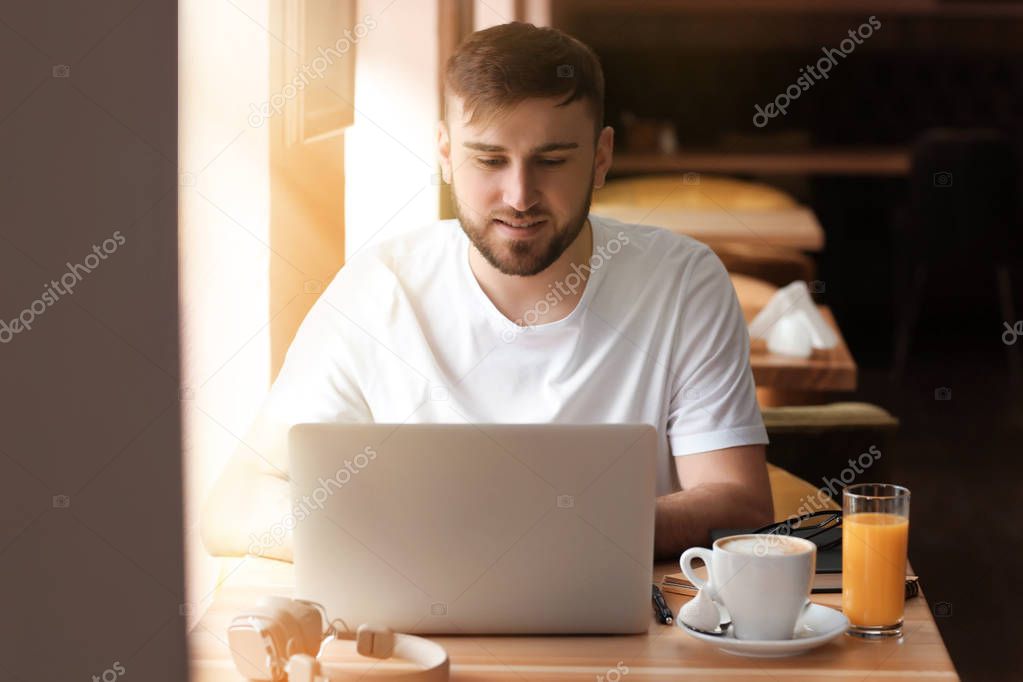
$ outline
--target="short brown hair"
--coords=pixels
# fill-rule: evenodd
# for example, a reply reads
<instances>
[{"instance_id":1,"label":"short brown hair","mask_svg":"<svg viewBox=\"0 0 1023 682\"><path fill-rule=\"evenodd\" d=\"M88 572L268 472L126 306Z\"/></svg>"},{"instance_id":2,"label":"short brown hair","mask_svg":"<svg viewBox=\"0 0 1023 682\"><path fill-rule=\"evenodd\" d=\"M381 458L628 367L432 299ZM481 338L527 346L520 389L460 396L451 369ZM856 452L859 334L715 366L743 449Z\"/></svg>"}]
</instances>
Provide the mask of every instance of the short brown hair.
<instances>
[{"instance_id":1,"label":"short brown hair","mask_svg":"<svg viewBox=\"0 0 1023 682\"><path fill-rule=\"evenodd\" d=\"M595 53L580 41L554 28L538 27L528 23L512 22L477 31L466 38L447 62L445 73L445 118L447 113L447 97L455 95L462 99L470 125L490 118L528 98L547 98L565 95L558 107L580 99L588 103L593 114L597 136L603 127L604 103L604 80L601 66Z\"/></svg>"}]
</instances>

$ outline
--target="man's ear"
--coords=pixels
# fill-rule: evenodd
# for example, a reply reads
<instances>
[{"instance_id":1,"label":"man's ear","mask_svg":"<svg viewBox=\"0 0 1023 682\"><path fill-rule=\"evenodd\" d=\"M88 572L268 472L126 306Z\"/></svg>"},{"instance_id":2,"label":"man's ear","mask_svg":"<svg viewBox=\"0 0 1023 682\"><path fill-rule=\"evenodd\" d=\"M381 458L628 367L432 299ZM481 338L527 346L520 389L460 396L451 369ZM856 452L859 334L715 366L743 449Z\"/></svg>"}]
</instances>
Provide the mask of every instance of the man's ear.
<instances>
[{"instance_id":1,"label":"man's ear","mask_svg":"<svg viewBox=\"0 0 1023 682\"><path fill-rule=\"evenodd\" d=\"M594 164L593 188L596 189L604 186L605 182L606 176L611 166L613 158L613 145L614 131L612 127L608 126L603 128L597 140Z\"/></svg>"},{"instance_id":2,"label":"man's ear","mask_svg":"<svg viewBox=\"0 0 1023 682\"><path fill-rule=\"evenodd\" d=\"M437 140L438 148L438 154L443 181L449 185L451 182L451 173L450 136L445 121L441 120L438 124Z\"/></svg>"}]
</instances>

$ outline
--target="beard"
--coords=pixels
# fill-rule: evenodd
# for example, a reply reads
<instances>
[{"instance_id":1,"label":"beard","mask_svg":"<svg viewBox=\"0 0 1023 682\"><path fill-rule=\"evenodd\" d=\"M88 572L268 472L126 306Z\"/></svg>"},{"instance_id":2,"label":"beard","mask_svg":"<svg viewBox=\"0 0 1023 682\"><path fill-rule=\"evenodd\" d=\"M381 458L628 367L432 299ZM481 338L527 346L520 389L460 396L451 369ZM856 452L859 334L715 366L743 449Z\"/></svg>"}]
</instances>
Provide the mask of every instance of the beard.
<instances>
[{"instance_id":1,"label":"beard","mask_svg":"<svg viewBox=\"0 0 1023 682\"><path fill-rule=\"evenodd\" d=\"M464 232L478 251L490 265L503 274L517 276L533 276L543 271L556 261L575 240L586 223L592 198L592 183L577 211L572 212L567 221L562 225L555 224L552 216L541 209L534 209L524 212L513 211L502 213L502 217L522 221L533 221L546 218L547 223L540 228L545 234L526 240L515 240L506 238L497 233L491 221L498 216L479 217L475 220L469 219L463 212L452 182L451 195L455 214Z\"/></svg>"}]
</instances>

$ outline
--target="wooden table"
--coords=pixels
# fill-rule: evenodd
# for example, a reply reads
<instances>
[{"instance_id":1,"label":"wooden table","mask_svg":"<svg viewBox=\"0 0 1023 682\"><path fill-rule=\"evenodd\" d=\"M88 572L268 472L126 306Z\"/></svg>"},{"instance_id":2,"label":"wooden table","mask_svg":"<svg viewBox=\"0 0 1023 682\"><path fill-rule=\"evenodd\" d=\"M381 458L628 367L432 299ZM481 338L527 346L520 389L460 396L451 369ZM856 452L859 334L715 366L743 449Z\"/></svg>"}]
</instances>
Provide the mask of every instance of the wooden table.
<instances>
[{"instance_id":1,"label":"wooden table","mask_svg":"<svg viewBox=\"0 0 1023 682\"><path fill-rule=\"evenodd\" d=\"M912 679L957 681L958 677L922 593L906 603L904 636L896 641L871 642L845 636L801 656L779 659L756 659L731 655L690 637L676 627L657 624L652 615L646 635L618 636L453 636L431 637L447 649L452 663L452 680L459 682L498 680L590 681L607 675L620 664L630 671L619 678L625 682L684 680L746 681L755 680L865 680L879 682ZM264 594L290 595L293 578L291 565L264 559L249 558L219 590L211 607L189 634L192 682L231 682L243 679L234 671L226 639L226 628L232 616ZM677 571L677 563L656 564L652 581L658 584L663 573ZM840 595L815 595L815 601L836 608L840 603ZM667 601L675 614L688 598L667 593ZM331 660L360 663L356 654Z\"/></svg>"},{"instance_id":2,"label":"wooden table","mask_svg":"<svg viewBox=\"0 0 1023 682\"><path fill-rule=\"evenodd\" d=\"M753 339L751 345L750 362L762 406L816 402L828 393L855 390L857 383L857 367L838 325L828 307L822 305L817 307L822 316L838 334L839 342L835 348L826 350L814 349L810 357L802 359L768 353L764 339ZM732 274L731 279L748 325L778 289L774 285L742 275Z\"/></svg>"},{"instance_id":3,"label":"wooden table","mask_svg":"<svg viewBox=\"0 0 1023 682\"><path fill-rule=\"evenodd\" d=\"M857 383L857 367L834 318L829 308L823 305L818 307L820 314L838 334L839 342L835 348L824 350L813 349L811 357L805 358L796 358L769 353L763 339L752 340L750 360L756 386L791 391L825 392L832 391L854 391Z\"/></svg>"},{"instance_id":4,"label":"wooden table","mask_svg":"<svg viewBox=\"0 0 1023 682\"><path fill-rule=\"evenodd\" d=\"M842 175L907 176L911 165L911 154L908 148L899 147L852 148L835 147L771 152L746 152L715 149L691 150L676 154L616 152L611 174L669 172L681 173L694 171L721 173L747 173L781 175Z\"/></svg>"},{"instance_id":5,"label":"wooden table","mask_svg":"<svg viewBox=\"0 0 1023 682\"><path fill-rule=\"evenodd\" d=\"M727 242L796 249L797 251L820 252L825 244L825 234L812 210L802 206L772 210L743 210L735 209L693 210L664 206L651 207L608 203L593 203L592 210L595 214L615 219L627 224L639 224L655 226L692 237L703 242Z\"/></svg>"},{"instance_id":6,"label":"wooden table","mask_svg":"<svg viewBox=\"0 0 1023 682\"><path fill-rule=\"evenodd\" d=\"M692 237L706 243L728 243L816 252L824 248L825 234L812 210L799 204L787 193L767 184L721 176L692 174L669 176L661 175L634 177L610 181L594 193L591 209L595 214L607 216L629 224L653 225Z\"/></svg>"}]
</instances>

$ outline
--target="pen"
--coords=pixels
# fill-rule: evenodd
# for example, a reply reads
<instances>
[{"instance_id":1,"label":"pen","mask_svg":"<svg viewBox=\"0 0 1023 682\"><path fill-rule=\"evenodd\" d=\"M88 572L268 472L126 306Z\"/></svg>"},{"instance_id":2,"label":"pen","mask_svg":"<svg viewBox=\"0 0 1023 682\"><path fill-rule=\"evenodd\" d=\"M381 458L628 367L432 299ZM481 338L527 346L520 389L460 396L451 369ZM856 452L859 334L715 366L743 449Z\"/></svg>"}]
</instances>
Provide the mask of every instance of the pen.
<instances>
[{"instance_id":1,"label":"pen","mask_svg":"<svg viewBox=\"0 0 1023 682\"><path fill-rule=\"evenodd\" d=\"M672 612L667 605L661 592L657 585L652 585L652 598L656 617L660 623L670 625L673 621L673 617Z\"/></svg>"}]
</instances>

